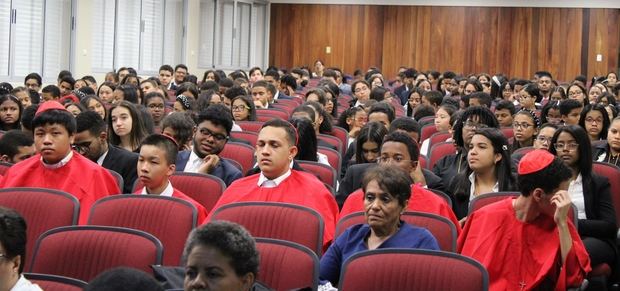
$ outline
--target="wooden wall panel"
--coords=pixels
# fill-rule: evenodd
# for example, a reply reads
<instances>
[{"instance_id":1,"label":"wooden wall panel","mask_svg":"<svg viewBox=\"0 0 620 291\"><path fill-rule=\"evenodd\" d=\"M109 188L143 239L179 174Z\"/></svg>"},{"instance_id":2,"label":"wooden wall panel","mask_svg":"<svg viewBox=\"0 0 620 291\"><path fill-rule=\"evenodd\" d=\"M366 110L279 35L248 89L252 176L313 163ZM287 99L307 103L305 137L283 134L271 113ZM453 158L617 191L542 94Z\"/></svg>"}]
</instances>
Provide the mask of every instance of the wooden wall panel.
<instances>
[{"instance_id":1,"label":"wooden wall panel","mask_svg":"<svg viewBox=\"0 0 620 291\"><path fill-rule=\"evenodd\" d=\"M324 5L272 4L272 15L270 63L279 66L310 65L318 58L323 59L327 65L339 66L349 73L372 66L381 67L385 75L393 78L399 66L405 65L424 70L431 69L442 71L451 70L465 74L484 72L506 74L512 77L530 78L535 70L549 70L557 80L570 80L580 74L601 74L618 68L618 55L620 44L620 9L470 7L339 5ZM289 33L301 33L304 37L300 42L294 41L284 48L279 46L277 39ZM595 62L596 53L603 53L603 62ZM332 54L325 54L325 46L332 46ZM582 43L583 28L589 28L585 34L586 44ZM587 72L582 72L582 68L587 68ZM584 20L587 13L591 16Z\"/></svg>"}]
</instances>

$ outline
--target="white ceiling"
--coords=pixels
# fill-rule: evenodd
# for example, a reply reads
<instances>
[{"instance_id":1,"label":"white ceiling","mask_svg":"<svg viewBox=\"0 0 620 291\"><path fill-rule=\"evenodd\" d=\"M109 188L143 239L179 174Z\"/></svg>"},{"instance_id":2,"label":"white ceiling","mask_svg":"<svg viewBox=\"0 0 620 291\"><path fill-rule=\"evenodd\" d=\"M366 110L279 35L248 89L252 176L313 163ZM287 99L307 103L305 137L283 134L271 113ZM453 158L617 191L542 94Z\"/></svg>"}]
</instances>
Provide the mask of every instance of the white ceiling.
<instances>
[{"instance_id":1,"label":"white ceiling","mask_svg":"<svg viewBox=\"0 0 620 291\"><path fill-rule=\"evenodd\" d=\"M270 0L271 3L306 4L344 4L367 5L401 5L424 6L465 6L488 7L545 7L568 8L620 8L620 0L564 0L560 1L554 0L500 0L469 0L465 1L461 0L375 0L371 1L357 0Z\"/></svg>"}]
</instances>

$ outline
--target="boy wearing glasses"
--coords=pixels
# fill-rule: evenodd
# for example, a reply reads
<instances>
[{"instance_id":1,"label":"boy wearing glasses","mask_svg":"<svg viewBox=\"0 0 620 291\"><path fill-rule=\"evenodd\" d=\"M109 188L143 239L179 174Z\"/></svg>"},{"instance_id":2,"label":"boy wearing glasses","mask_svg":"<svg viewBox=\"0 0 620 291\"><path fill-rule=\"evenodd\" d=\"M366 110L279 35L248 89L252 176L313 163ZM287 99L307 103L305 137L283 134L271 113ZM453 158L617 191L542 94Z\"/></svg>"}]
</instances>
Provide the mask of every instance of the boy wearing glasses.
<instances>
[{"instance_id":1,"label":"boy wearing glasses","mask_svg":"<svg viewBox=\"0 0 620 291\"><path fill-rule=\"evenodd\" d=\"M219 157L220 152L224 149L225 144L228 142L233 123L231 113L229 109L223 105L219 104L209 106L205 111L199 113L197 123L197 128L194 137L192 150L179 152L176 162L177 171L207 174L216 176L224 181L227 186L237 179L242 177L242 172L229 162Z\"/></svg>"}]
</instances>

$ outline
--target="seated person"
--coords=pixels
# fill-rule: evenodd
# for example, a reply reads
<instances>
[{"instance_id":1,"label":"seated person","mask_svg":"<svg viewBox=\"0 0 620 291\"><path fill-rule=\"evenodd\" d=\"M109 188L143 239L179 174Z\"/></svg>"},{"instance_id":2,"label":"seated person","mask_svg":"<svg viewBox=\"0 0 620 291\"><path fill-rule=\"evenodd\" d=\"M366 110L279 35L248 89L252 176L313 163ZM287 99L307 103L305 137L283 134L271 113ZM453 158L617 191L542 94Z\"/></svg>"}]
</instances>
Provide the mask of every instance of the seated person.
<instances>
[{"instance_id":1,"label":"seated person","mask_svg":"<svg viewBox=\"0 0 620 291\"><path fill-rule=\"evenodd\" d=\"M481 208L470 215L458 240L458 252L479 261L488 270L489 276L490 290L565 290L570 287L580 286L587 273L591 270L589 257L576 229L568 215L571 210L571 195L567 192L572 171L560 160L546 150L534 150L523 157L518 168L518 185L521 195L514 199L506 199Z\"/></svg>"},{"instance_id":2,"label":"seated person","mask_svg":"<svg viewBox=\"0 0 620 291\"><path fill-rule=\"evenodd\" d=\"M351 256L362 251L387 248L415 248L435 250L440 250L437 241L428 230L410 225L400 219L400 215L407 209L411 193L412 180L405 172L398 168L386 166L379 166L370 170L365 174L362 188L364 193L364 211L367 224L356 225L347 229L344 233L337 238L320 260L320 279L329 281L333 286L337 286L343 263Z\"/></svg>"},{"instance_id":3,"label":"seated person","mask_svg":"<svg viewBox=\"0 0 620 291\"><path fill-rule=\"evenodd\" d=\"M508 142L502 131L496 128L482 128L475 131L470 143L467 158L466 169L454 177L448 191L453 199L453 209L456 215L463 223L468 213L469 202L478 196L487 193L503 191L513 191L515 187L515 181L512 171Z\"/></svg>"},{"instance_id":4,"label":"seated person","mask_svg":"<svg viewBox=\"0 0 620 291\"><path fill-rule=\"evenodd\" d=\"M20 130L10 130L3 135L0 139L0 161L2 162L14 164L27 159L35 154L34 141L32 137Z\"/></svg>"},{"instance_id":5,"label":"seated person","mask_svg":"<svg viewBox=\"0 0 620 291\"><path fill-rule=\"evenodd\" d=\"M607 177L598 175L593 172L592 158L590 140L585 130L579 126L572 125L560 127L555 133L551 142L553 146L549 151L562 160L567 167L571 169L571 176L568 190L570 197L577 209L578 222L577 229L590 258L593 267L605 263L613 267L617 261L616 234L618 229L615 219L616 215L611 197L611 187Z\"/></svg>"},{"instance_id":6,"label":"seated person","mask_svg":"<svg viewBox=\"0 0 620 291\"><path fill-rule=\"evenodd\" d=\"M328 157L324 154L318 152L316 135L313 128L312 123L309 119L303 118L294 118L288 121L296 128L299 140L298 149L297 155L295 156L295 160L301 160L317 162L329 166L333 166L329 164Z\"/></svg>"},{"instance_id":7,"label":"seated person","mask_svg":"<svg viewBox=\"0 0 620 291\"><path fill-rule=\"evenodd\" d=\"M55 101L47 101L39 107L32 122L34 130L34 141L37 154L9 168L0 184L0 188L17 187L35 187L52 189L64 191L76 197L80 203L79 224L86 224L91 207L96 200L110 195L122 193L115 179L107 170L79 154L71 150L71 145L74 139L76 130L76 122L74 117L59 103Z\"/></svg>"},{"instance_id":8,"label":"seated person","mask_svg":"<svg viewBox=\"0 0 620 291\"><path fill-rule=\"evenodd\" d=\"M193 230L188 237L183 255L185 264L184 290L264 290L256 287L258 286L265 287L256 281L259 265L259 254L252 236L240 225L226 221L214 221ZM214 273L217 274L216 279L212 279Z\"/></svg>"},{"instance_id":9,"label":"seated person","mask_svg":"<svg viewBox=\"0 0 620 291\"><path fill-rule=\"evenodd\" d=\"M241 171L228 161L221 159L219 155L228 141L232 127L232 116L229 109L220 104L210 105L205 111L199 113L197 120L197 130L194 136L193 143L193 149L190 151L184 151L179 153L176 163L177 170L185 172L208 174L215 176L223 180L228 187L232 182L242 177Z\"/></svg>"},{"instance_id":10,"label":"seated person","mask_svg":"<svg viewBox=\"0 0 620 291\"><path fill-rule=\"evenodd\" d=\"M558 126L554 124L550 123L544 123L540 128L534 140L532 148L535 149L539 149L550 150L551 146L552 146L551 141ZM510 156L513 162L512 166L514 167L518 165L519 162L525 153L523 152L515 152Z\"/></svg>"},{"instance_id":11,"label":"seated person","mask_svg":"<svg viewBox=\"0 0 620 291\"><path fill-rule=\"evenodd\" d=\"M24 277L23 273L24 265L26 258L27 227L26 222L20 214L11 209L0 207L0 253L2 254L0 274L0 290L15 290L38 291L43 290L37 285L32 283Z\"/></svg>"},{"instance_id":12,"label":"seated person","mask_svg":"<svg viewBox=\"0 0 620 291\"><path fill-rule=\"evenodd\" d=\"M289 123L280 119L272 119L264 124L259 133L256 148L256 157L260 173L241 178L228 187L212 209L216 209L221 206L236 202L253 201L282 202L296 204L314 209L322 216L324 223L324 233L323 242L326 247L334 236L336 220L338 213L338 207L332 194L326 189L321 181L313 174L290 168L298 150L296 132L293 126Z\"/></svg>"},{"instance_id":13,"label":"seated person","mask_svg":"<svg viewBox=\"0 0 620 291\"><path fill-rule=\"evenodd\" d=\"M114 171L122 176L124 182L123 189L123 193L132 193L134 184L137 178L136 165L138 158L138 153L130 152L108 143L108 131L106 123L95 111L87 111L79 114L76 118L77 126L77 133L75 134L74 147L78 152L92 161L107 169Z\"/></svg>"},{"instance_id":14,"label":"seated person","mask_svg":"<svg viewBox=\"0 0 620 291\"><path fill-rule=\"evenodd\" d=\"M620 117L615 117L612 121L609 127L607 137L607 141L603 143L599 143L598 145L593 145L593 160L601 162L606 162L620 167ZM0 138L0 143L2 140Z\"/></svg>"},{"instance_id":15,"label":"seated person","mask_svg":"<svg viewBox=\"0 0 620 291\"><path fill-rule=\"evenodd\" d=\"M191 114L184 112L173 112L165 117L162 122L162 133L168 136L172 137L179 146L178 150L181 151L187 150L191 150L192 148L193 137L196 131L196 124L192 118Z\"/></svg>"},{"instance_id":16,"label":"seated person","mask_svg":"<svg viewBox=\"0 0 620 291\"><path fill-rule=\"evenodd\" d=\"M177 160L177 145L172 138L164 135L154 134L147 137L141 144L137 167L140 182L146 186L135 193L143 194L158 195L183 199L193 204L198 209L198 223L200 224L205 221L207 213L206 209L199 203L190 197L173 187L168 178L175 172L176 166L173 162Z\"/></svg>"},{"instance_id":17,"label":"seated person","mask_svg":"<svg viewBox=\"0 0 620 291\"><path fill-rule=\"evenodd\" d=\"M380 165L395 166L401 169L410 176L413 182L411 185L411 196L407 210L425 212L436 214L447 218L452 221L460 233L460 227L457 218L446 200L434 193L422 187L418 181L423 179L417 169L419 168L418 157L419 155L417 145L408 135L400 132L395 132L387 135L381 148L381 155L378 161ZM340 219L350 213L363 211L363 192L360 189L350 194L345 201L340 213ZM359 173L363 177L365 173Z\"/></svg>"},{"instance_id":18,"label":"seated person","mask_svg":"<svg viewBox=\"0 0 620 291\"><path fill-rule=\"evenodd\" d=\"M464 172L467 168L467 153L469 149L469 145L476 129L484 128L488 127L499 128L498 122L494 114L487 107L473 106L465 109L453 126L453 138L456 145L456 153L442 157L433 167L433 172L442 179L444 185L450 185L454 177L459 173Z\"/></svg>"}]
</instances>

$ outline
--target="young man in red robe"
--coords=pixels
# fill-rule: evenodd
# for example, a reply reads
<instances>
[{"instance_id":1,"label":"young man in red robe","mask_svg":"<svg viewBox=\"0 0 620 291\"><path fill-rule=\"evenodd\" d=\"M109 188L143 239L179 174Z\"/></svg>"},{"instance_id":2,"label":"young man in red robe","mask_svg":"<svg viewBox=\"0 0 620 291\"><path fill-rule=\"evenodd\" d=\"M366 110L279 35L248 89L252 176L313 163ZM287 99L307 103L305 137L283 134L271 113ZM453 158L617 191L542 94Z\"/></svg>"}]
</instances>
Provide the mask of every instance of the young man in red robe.
<instances>
[{"instance_id":1,"label":"young man in red robe","mask_svg":"<svg viewBox=\"0 0 620 291\"><path fill-rule=\"evenodd\" d=\"M458 241L458 252L477 260L488 269L491 290L565 290L572 287L579 287L591 269L589 257L572 221L568 218L568 212L572 210L570 196L567 191L572 172L560 160L545 150L534 150L523 157L518 166L518 184L521 195L514 199L507 199L486 206L469 215Z\"/></svg>"},{"instance_id":2,"label":"young man in red robe","mask_svg":"<svg viewBox=\"0 0 620 291\"><path fill-rule=\"evenodd\" d=\"M290 168L297 151L297 134L295 128L289 123L280 119L274 119L265 123L259 133L256 148L256 157L260 173L236 180L223 194L216 204L213 209L235 202L256 201L279 202L290 203L308 207L315 210L322 216L324 223L324 235L323 240L324 246L328 246L334 235L336 219L338 214L338 207L334 198L319 179L313 174Z\"/></svg>"},{"instance_id":3,"label":"young man in red robe","mask_svg":"<svg viewBox=\"0 0 620 291\"><path fill-rule=\"evenodd\" d=\"M95 201L109 195L121 193L115 178L104 168L84 157L78 153L73 151L71 146L73 142L76 129L76 122L74 116L70 113L59 103L55 101L49 101L42 104L38 109L32 122L32 126L34 130L34 141L37 154L11 167L6 173L0 184L0 188L17 187L33 187L53 189L66 192L76 197L80 203L79 224L86 224L90 208Z\"/></svg>"},{"instance_id":4,"label":"young man in red robe","mask_svg":"<svg viewBox=\"0 0 620 291\"><path fill-rule=\"evenodd\" d=\"M175 163L177 158L178 150L178 146L172 138L164 135L157 134L153 134L144 139L141 144L139 156L137 164L138 179L145 187L137 191L136 194L154 195L158 195L177 198L188 201L198 209L198 224L202 224L205 221L207 214L205 207L190 197L173 187L168 178L175 172L176 167Z\"/></svg>"},{"instance_id":5,"label":"young man in red robe","mask_svg":"<svg viewBox=\"0 0 620 291\"><path fill-rule=\"evenodd\" d=\"M400 168L409 174L415 183L418 179L416 169L419 165L418 163L419 153L417 145L411 137L405 133L396 131L385 136L381 149L381 155L378 161L382 164L388 164ZM461 229L457 219L448 202L436 194L414 183L411 187L412 194L407 209L409 211L414 211L425 212L439 215L450 219L455 225L459 234ZM348 196L340 212L340 219L350 213L364 211L363 205L364 197L362 190L360 188Z\"/></svg>"}]
</instances>

